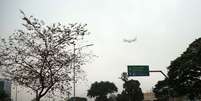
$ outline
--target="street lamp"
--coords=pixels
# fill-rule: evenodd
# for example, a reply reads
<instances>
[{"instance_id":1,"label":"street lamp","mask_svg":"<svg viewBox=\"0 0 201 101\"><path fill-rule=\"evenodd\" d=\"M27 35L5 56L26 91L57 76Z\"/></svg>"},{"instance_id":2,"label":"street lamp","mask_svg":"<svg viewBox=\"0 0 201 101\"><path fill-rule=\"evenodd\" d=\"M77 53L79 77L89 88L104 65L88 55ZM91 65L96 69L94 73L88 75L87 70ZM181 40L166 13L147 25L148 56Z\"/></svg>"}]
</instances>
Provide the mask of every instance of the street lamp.
<instances>
[{"instance_id":1,"label":"street lamp","mask_svg":"<svg viewBox=\"0 0 201 101\"><path fill-rule=\"evenodd\" d=\"M76 44L74 42L73 47L73 65L72 63L73 69L73 81L74 79L73 86L73 90L74 94L73 92L74 100L75 101L75 82L76 84L75 78L76 80L75 74L76 76L75 71L75 53L76 55L75 51L78 50L80 50L85 47L93 46L95 44L90 44L82 46L76 49L75 46Z\"/></svg>"}]
</instances>

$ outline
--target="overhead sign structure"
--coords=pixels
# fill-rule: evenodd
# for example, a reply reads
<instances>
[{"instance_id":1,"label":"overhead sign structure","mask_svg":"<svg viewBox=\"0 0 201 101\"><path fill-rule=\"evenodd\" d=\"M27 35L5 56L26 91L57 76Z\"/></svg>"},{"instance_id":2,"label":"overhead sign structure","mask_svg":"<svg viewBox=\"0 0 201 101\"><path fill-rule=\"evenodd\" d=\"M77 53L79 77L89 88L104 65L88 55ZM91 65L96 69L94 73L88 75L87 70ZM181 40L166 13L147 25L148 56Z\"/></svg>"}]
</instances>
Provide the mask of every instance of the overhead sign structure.
<instances>
[{"instance_id":1,"label":"overhead sign structure","mask_svg":"<svg viewBox=\"0 0 201 101\"><path fill-rule=\"evenodd\" d=\"M147 65L130 65L126 66L128 67L128 76L149 76L149 66Z\"/></svg>"}]
</instances>

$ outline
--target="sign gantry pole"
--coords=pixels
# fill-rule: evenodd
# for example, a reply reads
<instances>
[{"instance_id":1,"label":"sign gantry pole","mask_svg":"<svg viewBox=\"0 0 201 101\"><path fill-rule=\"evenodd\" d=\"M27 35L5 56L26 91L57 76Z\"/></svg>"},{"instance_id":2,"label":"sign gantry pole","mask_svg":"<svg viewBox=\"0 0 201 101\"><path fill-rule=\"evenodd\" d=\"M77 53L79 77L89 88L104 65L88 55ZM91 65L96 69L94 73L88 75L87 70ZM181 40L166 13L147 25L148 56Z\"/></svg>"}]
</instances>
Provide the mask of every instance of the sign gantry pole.
<instances>
[{"instance_id":1,"label":"sign gantry pole","mask_svg":"<svg viewBox=\"0 0 201 101\"><path fill-rule=\"evenodd\" d=\"M168 77L163 71L159 70L152 70L148 72L158 72L162 74L168 81L169 78ZM170 90L169 85L167 85L168 87L168 101L170 101Z\"/></svg>"},{"instance_id":2,"label":"sign gantry pole","mask_svg":"<svg viewBox=\"0 0 201 101\"><path fill-rule=\"evenodd\" d=\"M162 74L167 80L168 78L168 77L163 71L159 70L151 70L148 72L158 72Z\"/></svg>"},{"instance_id":3,"label":"sign gantry pole","mask_svg":"<svg viewBox=\"0 0 201 101\"><path fill-rule=\"evenodd\" d=\"M156 72L161 73L166 79L170 79L168 77L163 71L159 70L149 70L149 65L129 65L127 66L128 70L128 76L149 76L151 72L155 72L156 74ZM168 100L170 100L170 90L168 85Z\"/></svg>"}]
</instances>

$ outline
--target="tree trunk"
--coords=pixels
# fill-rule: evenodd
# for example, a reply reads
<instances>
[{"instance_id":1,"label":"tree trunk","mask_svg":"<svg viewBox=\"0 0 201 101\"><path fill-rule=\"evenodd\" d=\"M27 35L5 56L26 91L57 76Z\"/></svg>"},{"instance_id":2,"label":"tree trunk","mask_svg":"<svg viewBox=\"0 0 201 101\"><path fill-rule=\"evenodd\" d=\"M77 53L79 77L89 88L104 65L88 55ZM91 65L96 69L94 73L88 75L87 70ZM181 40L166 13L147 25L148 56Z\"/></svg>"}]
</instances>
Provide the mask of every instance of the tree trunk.
<instances>
[{"instance_id":1,"label":"tree trunk","mask_svg":"<svg viewBox=\"0 0 201 101\"><path fill-rule=\"evenodd\" d=\"M34 101L40 101L40 100L41 96L40 98L37 92L36 93L36 97Z\"/></svg>"},{"instance_id":2,"label":"tree trunk","mask_svg":"<svg viewBox=\"0 0 201 101\"><path fill-rule=\"evenodd\" d=\"M39 101L40 101L40 97L39 99L38 97L34 100Z\"/></svg>"}]
</instances>

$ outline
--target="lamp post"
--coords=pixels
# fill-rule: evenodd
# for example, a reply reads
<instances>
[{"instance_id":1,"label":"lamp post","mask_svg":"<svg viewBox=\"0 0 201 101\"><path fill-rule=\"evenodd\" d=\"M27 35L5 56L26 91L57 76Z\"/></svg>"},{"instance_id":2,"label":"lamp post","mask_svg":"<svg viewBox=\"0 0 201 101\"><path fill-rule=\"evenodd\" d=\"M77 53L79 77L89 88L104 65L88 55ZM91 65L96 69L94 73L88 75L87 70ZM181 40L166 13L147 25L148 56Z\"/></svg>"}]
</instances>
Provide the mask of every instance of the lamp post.
<instances>
[{"instance_id":1,"label":"lamp post","mask_svg":"<svg viewBox=\"0 0 201 101\"><path fill-rule=\"evenodd\" d=\"M73 62L72 60L73 64L72 62L73 70L73 81L74 79L73 86L73 93L74 101L75 101L75 91L76 87L75 89L76 78L76 74L75 71L76 73L75 68L75 60L76 56L75 53L76 55L76 50L80 50L85 47L93 46L95 44L90 44L83 46L80 47L76 49L75 47L76 45L74 42L73 47Z\"/></svg>"},{"instance_id":2,"label":"lamp post","mask_svg":"<svg viewBox=\"0 0 201 101\"><path fill-rule=\"evenodd\" d=\"M15 101L17 101L18 97L17 99L18 95L18 87L17 82L12 83L14 84L15 88Z\"/></svg>"}]
</instances>

